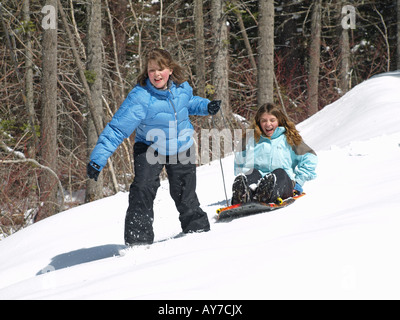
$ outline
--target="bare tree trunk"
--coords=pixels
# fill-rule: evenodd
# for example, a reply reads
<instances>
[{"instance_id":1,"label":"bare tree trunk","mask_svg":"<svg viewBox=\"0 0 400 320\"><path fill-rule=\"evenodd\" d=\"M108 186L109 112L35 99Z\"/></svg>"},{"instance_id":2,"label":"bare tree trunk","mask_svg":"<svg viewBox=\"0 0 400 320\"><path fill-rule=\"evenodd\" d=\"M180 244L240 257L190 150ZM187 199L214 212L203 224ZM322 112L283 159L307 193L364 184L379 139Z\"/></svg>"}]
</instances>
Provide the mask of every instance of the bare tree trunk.
<instances>
[{"instance_id":1,"label":"bare tree trunk","mask_svg":"<svg viewBox=\"0 0 400 320\"><path fill-rule=\"evenodd\" d=\"M24 0L22 9L25 22L25 31L27 35L27 43L25 47L25 54L26 52L25 60L27 72L25 83L25 87L19 87L19 88L27 109L29 125L30 125L33 136L33 143L30 149L30 156L35 156L35 151L38 144L38 138L35 129L35 113L33 103L33 87L32 56L33 58L32 51L31 34L29 22L30 22L30 8L29 0ZM22 82L22 77L20 73L17 58L15 54L15 41L11 41L9 32L3 16L3 6L0 2L0 20L5 36L5 44L9 51L10 56L14 66L16 76L19 82Z\"/></svg>"},{"instance_id":2,"label":"bare tree trunk","mask_svg":"<svg viewBox=\"0 0 400 320\"><path fill-rule=\"evenodd\" d=\"M88 122L87 142L88 150L88 157L96 144L98 137L92 118L96 116L98 122L103 123L102 87L102 25L101 21L102 17L101 12L101 0L90 0L88 8L88 15L89 19L88 26L87 54L88 58L87 65L87 70L94 76L90 77L95 80L89 84L93 102L95 107L95 114L90 114ZM85 202L89 202L103 198L103 175L101 174L97 182L91 179L87 181Z\"/></svg>"},{"instance_id":3,"label":"bare tree trunk","mask_svg":"<svg viewBox=\"0 0 400 320\"><path fill-rule=\"evenodd\" d=\"M321 30L321 0L314 1L314 7L312 17L311 38L310 55L309 78L309 92L308 96L309 110L309 115L312 115L318 112L318 99L319 97L318 92L319 78L320 62Z\"/></svg>"},{"instance_id":4,"label":"bare tree trunk","mask_svg":"<svg viewBox=\"0 0 400 320\"><path fill-rule=\"evenodd\" d=\"M260 16L259 21L259 39L258 54L259 58L258 65L258 105L259 107L266 103L272 103L274 100L273 87L274 89L274 9L274 0L265 0L263 1L259 1L259 12Z\"/></svg>"},{"instance_id":5,"label":"bare tree trunk","mask_svg":"<svg viewBox=\"0 0 400 320\"><path fill-rule=\"evenodd\" d=\"M116 73L111 76L118 84L113 91L114 96L114 100L115 111L120 106L125 99L125 85L123 79L125 75L126 49L127 44L126 29L125 25L126 23L126 16L128 4L127 0L111 1L106 0L106 8L109 19L110 27L110 31L112 38L112 45L114 53L115 69Z\"/></svg>"},{"instance_id":6,"label":"bare tree trunk","mask_svg":"<svg viewBox=\"0 0 400 320\"><path fill-rule=\"evenodd\" d=\"M134 18L136 30L138 34L138 56L141 57L142 55L142 32L144 27L144 23L143 22L141 27L139 24L139 20L138 18L132 2L132 0L127 0L129 1L129 5ZM142 70L142 59L139 59L139 70Z\"/></svg>"},{"instance_id":7,"label":"bare tree trunk","mask_svg":"<svg viewBox=\"0 0 400 320\"><path fill-rule=\"evenodd\" d=\"M236 7L234 11L238 20L239 25L243 38L246 48L252 67L254 69L254 73L257 77L257 65L254 56L253 51L251 47L247 32L246 31L242 15L240 8L240 2L236 0L234 2L234 3Z\"/></svg>"},{"instance_id":8,"label":"bare tree trunk","mask_svg":"<svg viewBox=\"0 0 400 320\"><path fill-rule=\"evenodd\" d=\"M205 69L205 48L204 29L203 6L203 0L195 0L195 7L194 11L195 15L195 26L196 48L196 65L197 95L204 97L205 95L206 72Z\"/></svg>"},{"instance_id":9,"label":"bare tree trunk","mask_svg":"<svg viewBox=\"0 0 400 320\"><path fill-rule=\"evenodd\" d=\"M347 93L351 87L350 82L350 52L349 33L348 29L343 28L341 22L345 14L341 14L340 17L339 27L341 31L340 40L340 45L341 55L340 62L341 60L340 71L340 79L339 86L342 95ZM342 12L342 7L345 6L347 1L341 0L339 3L339 12Z\"/></svg>"},{"instance_id":10,"label":"bare tree trunk","mask_svg":"<svg viewBox=\"0 0 400 320\"><path fill-rule=\"evenodd\" d=\"M57 145L57 19L55 18L56 24L56 28L48 28L43 31L43 41L42 39L43 50L42 89L43 87L42 98L41 133L41 162L44 166L49 167L52 171L57 172L57 160L58 156ZM44 204L35 218L35 222L50 216L57 212L57 179L47 171L43 171L40 177L39 183L40 191L40 201ZM52 6L57 9L57 0L47 0L46 5Z\"/></svg>"},{"instance_id":11,"label":"bare tree trunk","mask_svg":"<svg viewBox=\"0 0 400 320\"><path fill-rule=\"evenodd\" d=\"M23 14L25 25L27 26L25 32L26 36L25 63L25 95L26 99L25 104L28 111L29 121L33 135L33 142L28 150L30 158L35 158L36 154L36 150L38 143L38 138L36 134L36 119L34 107L33 67L32 39L32 33L30 29L30 0L24 0L23 5Z\"/></svg>"},{"instance_id":12,"label":"bare tree trunk","mask_svg":"<svg viewBox=\"0 0 400 320\"><path fill-rule=\"evenodd\" d=\"M222 111L224 115L230 114L229 88L229 84L228 80L229 76L228 67L228 53L229 43L227 23L225 12L226 5L224 0L212 0L212 28L215 39L214 50L214 58L213 83L215 92L214 99L222 100Z\"/></svg>"},{"instance_id":13,"label":"bare tree trunk","mask_svg":"<svg viewBox=\"0 0 400 320\"><path fill-rule=\"evenodd\" d=\"M75 60L83 86L85 92L87 96L88 104L91 114L96 114L96 109L92 98L90 89L85 75L83 66L74 42L73 37L68 25L65 13L62 6L61 0L57 0L59 7L59 9L63 24L68 37ZM119 192L119 188L114 169L113 164L111 158L108 161L110 172L114 186L115 192ZM99 137L103 129L103 123L99 121L98 122L96 117L92 117L96 131L96 132Z\"/></svg>"},{"instance_id":14,"label":"bare tree trunk","mask_svg":"<svg viewBox=\"0 0 400 320\"><path fill-rule=\"evenodd\" d=\"M160 0L160 6L159 23L159 40L160 48L163 48L162 31L162 27L163 13L163 0Z\"/></svg>"}]
</instances>

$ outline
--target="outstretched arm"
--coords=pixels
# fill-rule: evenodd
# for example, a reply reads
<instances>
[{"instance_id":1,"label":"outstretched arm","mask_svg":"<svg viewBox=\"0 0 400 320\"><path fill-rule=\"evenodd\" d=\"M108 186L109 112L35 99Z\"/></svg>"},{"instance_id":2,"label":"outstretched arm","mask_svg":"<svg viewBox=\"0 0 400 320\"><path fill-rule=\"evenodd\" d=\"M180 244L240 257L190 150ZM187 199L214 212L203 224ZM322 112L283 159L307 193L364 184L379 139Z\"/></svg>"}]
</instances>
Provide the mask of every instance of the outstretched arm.
<instances>
[{"instance_id":1,"label":"outstretched arm","mask_svg":"<svg viewBox=\"0 0 400 320\"><path fill-rule=\"evenodd\" d=\"M137 100L134 89L128 96L119 109L100 135L96 145L90 156L91 163L97 164L96 166L92 165L96 170L101 171L106 164L108 159L115 151L120 144L134 132L146 115L146 105Z\"/></svg>"}]
</instances>

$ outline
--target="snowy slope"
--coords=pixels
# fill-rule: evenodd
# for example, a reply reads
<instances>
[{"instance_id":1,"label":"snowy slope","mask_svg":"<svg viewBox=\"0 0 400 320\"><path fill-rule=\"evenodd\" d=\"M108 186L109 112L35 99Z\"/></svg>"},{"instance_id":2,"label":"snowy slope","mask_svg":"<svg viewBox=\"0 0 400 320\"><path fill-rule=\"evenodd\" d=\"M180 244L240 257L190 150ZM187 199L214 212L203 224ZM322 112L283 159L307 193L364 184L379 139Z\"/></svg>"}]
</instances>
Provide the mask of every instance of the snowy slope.
<instances>
[{"instance_id":1,"label":"snowy slope","mask_svg":"<svg viewBox=\"0 0 400 320\"><path fill-rule=\"evenodd\" d=\"M227 223L214 223L215 210L225 204L219 162L198 168L198 194L203 207L213 223L211 232L162 241L180 232L177 212L169 195L168 182L163 182L155 202L155 230L157 242L149 248L138 248L123 256L118 256L118 250L123 248L123 224L129 196L123 193L58 214L17 233L0 242L0 299L258 299L293 299L400 298L400 256L398 248L400 241L400 72L373 78L358 86L342 98L299 126L306 141L317 150L319 156L318 179L306 184L305 189L308 195L286 209L268 214L252 216ZM233 181L233 158L223 159L228 191Z\"/></svg>"},{"instance_id":2,"label":"snowy slope","mask_svg":"<svg viewBox=\"0 0 400 320\"><path fill-rule=\"evenodd\" d=\"M365 140L386 134L398 133L400 128L400 102L399 98L400 94L400 88L399 83L400 71L380 75L376 76L365 82L357 86L339 100L302 123L299 127L309 143L318 150L329 148L332 145L342 147L353 141Z\"/></svg>"}]
</instances>

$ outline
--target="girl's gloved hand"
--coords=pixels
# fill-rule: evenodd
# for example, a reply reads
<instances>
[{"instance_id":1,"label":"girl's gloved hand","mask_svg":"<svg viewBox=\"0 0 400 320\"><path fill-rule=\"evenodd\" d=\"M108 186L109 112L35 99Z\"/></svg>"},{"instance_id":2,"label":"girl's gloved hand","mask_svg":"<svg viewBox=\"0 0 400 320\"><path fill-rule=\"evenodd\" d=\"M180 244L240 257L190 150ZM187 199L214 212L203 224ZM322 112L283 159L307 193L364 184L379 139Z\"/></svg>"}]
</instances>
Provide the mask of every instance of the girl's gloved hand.
<instances>
[{"instance_id":1,"label":"girl's gloved hand","mask_svg":"<svg viewBox=\"0 0 400 320\"><path fill-rule=\"evenodd\" d=\"M222 100L213 100L215 101L211 101L208 105L208 111L210 115L214 115L218 113L220 109Z\"/></svg>"},{"instance_id":2,"label":"girl's gloved hand","mask_svg":"<svg viewBox=\"0 0 400 320\"><path fill-rule=\"evenodd\" d=\"M87 174L90 179L94 179L96 182L98 179L98 177L100 173L100 166L95 163L92 160L87 166Z\"/></svg>"}]
</instances>

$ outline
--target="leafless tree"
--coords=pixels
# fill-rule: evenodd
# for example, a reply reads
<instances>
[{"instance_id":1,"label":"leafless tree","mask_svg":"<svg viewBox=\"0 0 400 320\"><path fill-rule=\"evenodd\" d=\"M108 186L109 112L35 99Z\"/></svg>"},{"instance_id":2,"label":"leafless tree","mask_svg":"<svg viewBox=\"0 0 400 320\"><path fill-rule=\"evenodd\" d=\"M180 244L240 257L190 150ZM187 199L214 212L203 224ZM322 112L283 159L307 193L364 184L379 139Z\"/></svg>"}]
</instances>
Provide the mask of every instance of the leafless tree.
<instances>
[{"instance_id":1,"label":"leafless tree","mask_svg":"<svg viewBox=\"0 0 400 320\"><path fill-rule=\"evenodd\" d=\"M308 93L309 109L309 115L315 114L318 110L318 86L319 82L320 60L321 34L321 11L322 9L321 0L316 0L318 1L314 1L313 7L312 20L311 34L310 57L309 76L308 85L309 89Z\"/></svg>"},{"instance_id":2,"label":"leafless tree","mask_svg":"<svg viewBox=\"0 0 400 320\"><path fill-rule=\"evenodd\" d=\"M274 86L274 16L275 9L274 8L274 0L266 0L262 1L259 1L259 15L260 15L258 27L259 40L258 51L258 105L260 106L266 103L275 101L274 100L273 90Z\"/></svg>"},{"instance_id":3,"label":"leafless tree","mask_svg":"<svg viewBox=\"0 0 400 320\"><path fill-rule=\"evenodd\" d=\"M350 68L351 63L350 60L350 49L349 30L348 26L343 27L342 23L344 16L348 14L345 9L343 13L343 9L347 2L344 0L337 1L339 5L338 12L341 13L338 25L340 37L339 47L340 49L340 76L339 87L342 95L347 93L351 87Z\"/></svg>"},{"instance_id":4,"label":"leafless tree","mask_svg":"<svg viewBox=\"0 0 400 320\"><path fill-rule=\"evenodd\" d=\"M201 96L205 96L206 73L205 66L205 47L204 28L203 5L203 0L195 0L194 5L195 32L196 41L195 48L196 52L195 54L197 63L196 64L197 93L197 94Z\"/></svg>"},{"instance_id":5,"label":"leafless tree","mask_svg":"<svg viewBox=\"0 0 400 320\"><path fill-rule=\"evenodd\" d=\"M216 99L222 100L222 113L227 115L230 107L229 94L229 87L228 78L229 80L228 65L229 58L228 54L229 44L229 39L227 23L227 18L225 13L226 7L226 0L212 0L212 7L211 11L212 19L212 26L214 37L213 51L214 59L213 75L214 97Z\"/></svg>"},{"instance_id":6,"label":"leafless tree","mask_svg":"<svg viewBox=\"0 0 400 320\"><path fill-rule=\"evenodd\" d=\"M54 25L50 24L43 32L43 38L42 43L43 49L42 64L43 62L42 73L42 89L43 87L42 100L41 131L40 153L41 151L41 163L46 166L57 172L57 160L58 156L57 135L57 60L57 16L51 16L51 10L49 18ZM57 205L57 188L55 187L57 182L53 175L49 174L47 171L43 171L40 178L40 198L43 203L43 206L35 217L35 221L39 221L56 213L58 208ZM57 12L57 0L46 0L45 4Z\"/></svg>"},{"instance_id":7,"label":"leafless tree","mask_svg":"<svg viewBox=\"0 0 400 320\"><path fill-rule=\"evenodd\" d=\"M88 8L88 13L89 21L88 26L87 55L88 59L87 64L87 76L90 80L89 82L92 99L95 107L94 109L95 113L88 116L87 137L88 153L88 158L96 143L98 138L93 122L92 117L96 117L98 123L103 123L103 112L102 87L103 83L102 62L102 12L101 0L90 0ZM97 182L90 179L88 180L86 188L86 203L103 197L103 177L101 174Z\"/></svg>"}]
</instances>

